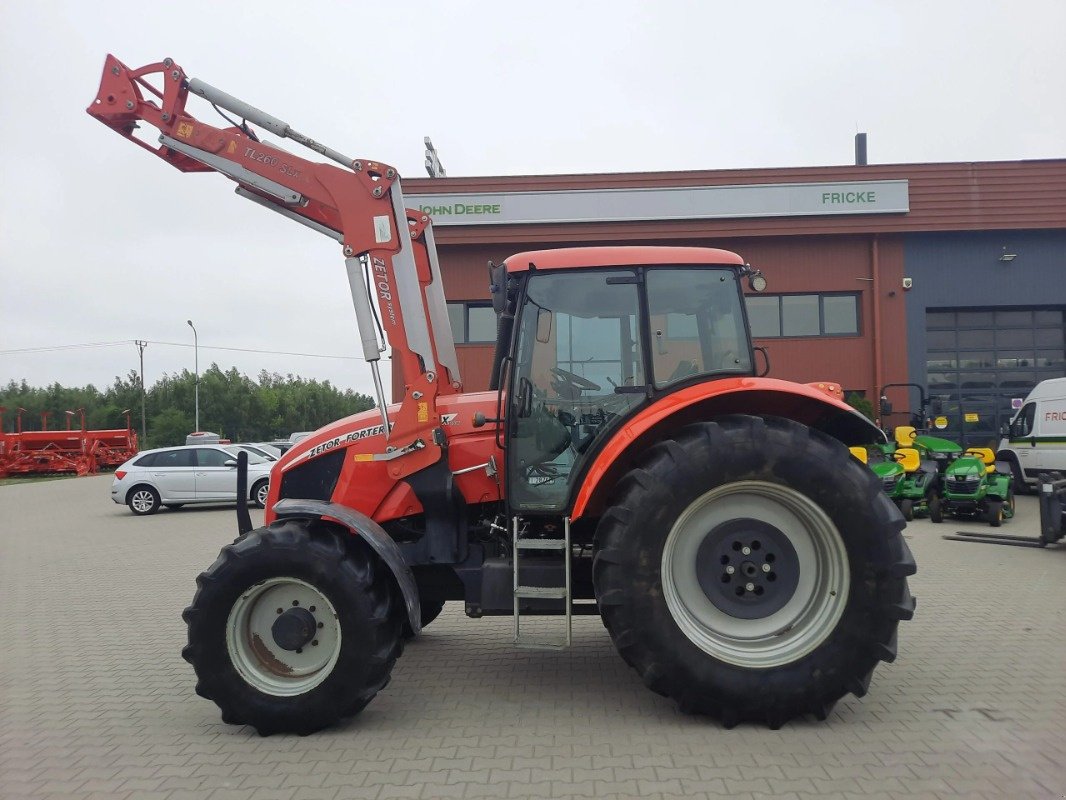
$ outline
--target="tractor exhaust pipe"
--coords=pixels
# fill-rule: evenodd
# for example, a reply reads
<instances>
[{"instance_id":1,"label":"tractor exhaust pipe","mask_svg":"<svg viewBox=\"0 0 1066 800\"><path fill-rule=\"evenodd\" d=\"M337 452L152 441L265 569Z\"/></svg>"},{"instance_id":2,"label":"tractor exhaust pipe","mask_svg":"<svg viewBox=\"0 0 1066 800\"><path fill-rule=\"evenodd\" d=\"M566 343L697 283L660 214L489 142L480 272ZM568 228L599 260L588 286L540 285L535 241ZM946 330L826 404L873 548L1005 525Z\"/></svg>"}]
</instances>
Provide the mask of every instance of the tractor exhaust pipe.
<instances>
[{"instance_id":1,"label":"tractor exhaust pipe","mask_svg":"<svg viewBox=\"0 0 1066 800\"><path fill-rule=\"evenodd\" d=\"M252 524L248 507L248 452L242 449L237 456L237 506L238 536L242 536L252 530Z\"/></svg>"}]
</instances>

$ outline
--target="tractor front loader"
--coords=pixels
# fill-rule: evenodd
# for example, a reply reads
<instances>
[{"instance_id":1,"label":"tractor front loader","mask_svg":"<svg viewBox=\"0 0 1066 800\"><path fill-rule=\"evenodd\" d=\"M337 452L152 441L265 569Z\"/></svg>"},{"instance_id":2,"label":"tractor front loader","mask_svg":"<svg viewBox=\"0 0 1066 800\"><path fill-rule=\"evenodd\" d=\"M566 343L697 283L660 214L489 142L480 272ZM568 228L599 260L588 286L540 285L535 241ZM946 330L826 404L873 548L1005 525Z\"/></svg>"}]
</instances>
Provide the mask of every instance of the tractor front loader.
<instances>
[{"instance_id":1,"label":"tractor front loader","mask_svg":"<svg viewBox=\"0 0 1066 800\"><path fill-rule=\"evenodd\" d=\"M188 75L170 59L132 71L110 55L90 114L184 172L218 172L237 183L237 194L336 240L343 254L363 355L370 364L380 407L330 424L295 445L273 468L264 528L240 523L240 535L197 580L184 654L198 676L197 692L220 705L224 721L274 731L312 732L359 711L385 686L406 637L417 635L449 601L461 601L468 616L512 615L517 647L567 647L573 614L599 614L619 652L652 690L675 699L682 709L715 716L729 726L751 720L776 727L801 714L824 718L843 694L865 695L877 662L895 659L897 624L914 613L906 579L916 567L901 534L905 522L871 473L851 458L847 446L884 440L879 431L847 405L815 387L756 377L741 282L760 289L766 281L733 252L680 247L589 247L519 253L488 269L499 329L490 392L463 393L429 217L405 208L396 169L379 162L350 158L294 130L289 124ZM386 404L376 365L385 346L386 338L406 384L399 404ZM205 124L185 110L192 93L234 117L226 128ZM253 126L315 150L336 165L306 161L262 140ZM525 619L550 614L560 622L555 639L531 639ZM133 130L144 122L160 130L157 143L136 138Z\"/></svg>"}]
</instances>

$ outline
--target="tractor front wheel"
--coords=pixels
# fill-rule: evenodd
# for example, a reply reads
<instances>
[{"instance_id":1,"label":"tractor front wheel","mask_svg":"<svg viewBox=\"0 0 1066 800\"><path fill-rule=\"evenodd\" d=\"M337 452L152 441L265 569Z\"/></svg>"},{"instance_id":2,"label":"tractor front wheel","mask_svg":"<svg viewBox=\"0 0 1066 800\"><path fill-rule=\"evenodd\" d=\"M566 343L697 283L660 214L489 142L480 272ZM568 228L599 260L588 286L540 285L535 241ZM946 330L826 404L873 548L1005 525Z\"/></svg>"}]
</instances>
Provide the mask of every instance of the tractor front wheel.
<instances>
[{"instance_id":1,"label":"tractor front wheel","mask_svg":"<svg viewBox=\"0 0 1066 800\"><path fill-rule=\"evenodd\" d=\"M905 579L916 567L901 533L905 523L874 475L859 464L839 442L789 419L734 416L692 425L650 449L644 462L620 480L617 496L599 523L593 574L598 604L616 648L652 690L675 699L683 710L717 716L729 727L743 721L764 722L775 728L802 714L824 718L845 693L865 694L876 664L895 659L897 622L912 617L914 604Z\"/></svg>"},{"instance_id":2,"label":"tractor front wheel","mask_svg":"<svg viewBox=\"0 0 1066 800\"><path fill-rule=\"evenodd\" d=\"M198 589L192 603L182 615L188 626L188 645L181 655L194 666L198 679L195 691L220 706L223 722L252 725L262 736L278 732L311 733L359 711L389 682L391 670L402 649L400 632L407 615L388 569L359 539L339 537L331 526L317 521L286 520L250 532L223 549L214 564L197 578Z\"/></svg>"}]
</instances>

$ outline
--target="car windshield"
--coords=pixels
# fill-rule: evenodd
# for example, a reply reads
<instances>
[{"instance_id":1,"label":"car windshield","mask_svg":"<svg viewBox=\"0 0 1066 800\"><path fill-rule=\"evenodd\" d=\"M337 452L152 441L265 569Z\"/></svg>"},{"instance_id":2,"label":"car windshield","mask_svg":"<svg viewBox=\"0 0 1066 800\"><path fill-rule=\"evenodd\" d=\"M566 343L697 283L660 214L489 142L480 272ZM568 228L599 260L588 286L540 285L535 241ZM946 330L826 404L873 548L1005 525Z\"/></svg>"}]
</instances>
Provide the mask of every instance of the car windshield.
<instances>
[{"instance_id":1,"label":"car windshield","mask_svg":"<svg viewBox=\"0 0 1066 800\"><path fill-rule=\"evenodd\" d=\"M234 446L225 448L229 452L236 456L242 451L248 453L248 464L257 464L268 463L268 459L267 459L255 452L244 448Z\"/></svg>"}]
</instances>

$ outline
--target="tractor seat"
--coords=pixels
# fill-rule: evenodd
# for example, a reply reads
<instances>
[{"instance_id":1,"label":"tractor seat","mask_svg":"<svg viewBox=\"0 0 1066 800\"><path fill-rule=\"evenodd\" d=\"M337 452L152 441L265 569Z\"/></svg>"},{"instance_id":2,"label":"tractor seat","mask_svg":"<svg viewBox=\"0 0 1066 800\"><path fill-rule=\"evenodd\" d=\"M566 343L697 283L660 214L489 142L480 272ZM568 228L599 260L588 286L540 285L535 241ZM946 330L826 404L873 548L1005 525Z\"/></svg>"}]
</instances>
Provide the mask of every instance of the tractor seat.
<instances>
[{"instance_id":1,"label":"tractor seat","mask_svg":"<svg viewBox=\"0 0 1066 800\"><path fill-rule=\"evenodd\" d=\"M992 473L996 471L995 462L995 454L990 448L978 447L973 447L966 450L966 454L975 457L980 458L982 462L986 465L986 473Z\"/></svg>"},{"instance_id":2,"label":"tractor seat","mask_svg":"<svg viewBox=\"0 0 1066 800\"><path fill-rule=\"evenodd\" d=\"M917 433L916 429L911 426L897 426L894 430L894 437L897 444L901 447L909 447L913 446Z\"/></svg>"},{"instance_id":3,"label":"tractor seat","mask_svg":"<svg viewBox=\"0 0 1066 800\"><path fill-rule=\"evenodd\" d=\"M868 454L866 448L861 446L852 446L848 449L855 458L864 464L868 464Z\"/></svg>"},{"instance_id":4,"label":"tractor seat","mask_svg":"<svg viewBox=\"0 0 1066 800\"><path fill-rule=\"evenodd\" d=\"M905 447L897 450L894 455L895 460L901 465L906 473L912 473L917 471L921 465L921 459L917 450Z\"/></svg>"}]
</instances>

